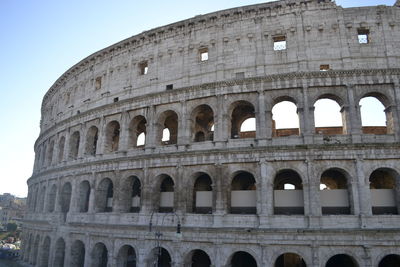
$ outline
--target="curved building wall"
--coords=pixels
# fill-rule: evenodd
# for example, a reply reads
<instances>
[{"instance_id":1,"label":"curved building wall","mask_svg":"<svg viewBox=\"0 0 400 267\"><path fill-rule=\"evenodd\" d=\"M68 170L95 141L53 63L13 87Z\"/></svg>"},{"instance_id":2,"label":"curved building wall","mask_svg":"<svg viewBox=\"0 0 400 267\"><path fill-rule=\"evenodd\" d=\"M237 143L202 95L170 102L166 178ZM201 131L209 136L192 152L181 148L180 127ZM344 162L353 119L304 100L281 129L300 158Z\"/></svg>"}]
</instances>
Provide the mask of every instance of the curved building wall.
<instances>
[{"instance_id":1,"label":"curved building wall","mask_svg":"<svg viewBox=\"0 0 400 267\"><path fill-rule=\"evenodd\" d=\"M28 212L25 218L23 260L35 266L136 266L151 266L157 260L171 266L237 266L242 261L260 266L361 266L398 265L399 203L400 199L399 172L400 30L400 8L381 6L344 9L329 1L305 1L280 1L219 11L144 32L97 52L78 63L61 76L45 95L42 105L41 133L35 144L36 157L33 173L28 182ZM341 126L315 126L314 104L320 99L331 99L340 106ZM360 102L364 97L375 97L385 108L386 126L362 126ZM299 128L278 129L273 118L273 106L287 100L295 105ZM241 131L240 125L248 118L255 118L255 131ZM170 138L162 136L166 128ZM320 190L321 183L330 190Z\"/></svg>"}]
</instances>

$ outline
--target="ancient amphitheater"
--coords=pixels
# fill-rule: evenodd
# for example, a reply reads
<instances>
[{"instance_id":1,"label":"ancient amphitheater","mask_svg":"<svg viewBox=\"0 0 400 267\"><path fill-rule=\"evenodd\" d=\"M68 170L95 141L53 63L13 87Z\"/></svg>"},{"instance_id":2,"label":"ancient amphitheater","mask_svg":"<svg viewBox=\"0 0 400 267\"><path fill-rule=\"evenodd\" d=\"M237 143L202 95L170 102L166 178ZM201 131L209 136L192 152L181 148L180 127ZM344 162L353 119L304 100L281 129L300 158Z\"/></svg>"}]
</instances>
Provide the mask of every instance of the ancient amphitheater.
<instances>
[{"instance_id":1,"label":"ancient amphitheater","mask_svg":"<svg viewBox=\"0 0 400 267\"><path fill-rule=\"evenodd\" d=\"M351 8L343 8L328 0L284 0L220 11L157 28L132 37L92 54L65 72L43 97L41 131L35 145L36 160L33 173L29 180L29 209L24 222L22 259L30 266L174 266L293 267L297 266L380 267L400 266L400 158L400 5ZM366 98L376 100L386 121L383 125L365 125L362 121L364 109L359 104ZM336 104L340 125L316 125L317 101ZM273 108L283 103L298 121L298 126L290 128L281 127ZM255 121L255 129L241 127L243 123Z\"/></svg>"}]
</instances>

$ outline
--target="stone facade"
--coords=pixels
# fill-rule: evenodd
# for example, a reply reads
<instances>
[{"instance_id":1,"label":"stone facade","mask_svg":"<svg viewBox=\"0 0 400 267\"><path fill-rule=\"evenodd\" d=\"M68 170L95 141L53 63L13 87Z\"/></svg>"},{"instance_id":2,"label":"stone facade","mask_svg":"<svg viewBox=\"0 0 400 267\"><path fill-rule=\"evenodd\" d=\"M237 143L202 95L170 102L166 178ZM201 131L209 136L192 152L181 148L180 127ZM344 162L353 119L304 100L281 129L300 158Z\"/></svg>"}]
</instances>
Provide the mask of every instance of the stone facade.
<instances>
[{"instance_id":1,"label":"stone facade","mask_svg":"<svg viewBox=\"0 0 400 267\"><path fill-rule=\"evenodd\" d=\"M36 157L33 174L29 179L28 210L24 220L23 261L34 266L158 266L186 266L400 266L399 208L400 204L399 172L400 110L400 8L384 6L345 9L328 0L288 0L235 8L200 16L144 32L90 55L63 74L44 96L42 107L41 133L35 144ZM315 127L314 105L318 99L332 99L341 107L342 127ZM360 101L365 97L376 97L385 108L386 126L362 127ZM286 100L296 105L300 126L296 129L276 129L272 116L274 105ZM241 131L240 125L249 117L256 120L256 131ZM321 183L331 190L320 190ZM162 135L167 130L169 137Z\"/></svg>"}]
</instances>

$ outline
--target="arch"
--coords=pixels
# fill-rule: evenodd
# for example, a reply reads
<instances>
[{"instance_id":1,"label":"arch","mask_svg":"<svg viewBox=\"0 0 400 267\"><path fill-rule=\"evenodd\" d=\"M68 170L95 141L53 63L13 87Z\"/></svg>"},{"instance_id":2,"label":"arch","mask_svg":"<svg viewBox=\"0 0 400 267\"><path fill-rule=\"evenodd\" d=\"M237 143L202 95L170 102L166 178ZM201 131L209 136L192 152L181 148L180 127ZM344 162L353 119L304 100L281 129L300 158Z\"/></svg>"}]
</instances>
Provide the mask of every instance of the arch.
<instances>
[{"instance_id":1,"label":"arch","mask_svg":"<svg viewBox=\"0 0 400 267\"><path fill-rule=\"evenodd\" d=\"M128 245L125 245L120 248L120 249L117 256L117 267L135 267L137 266L136 261L137 263L137 259L135 250L132 246Z\"/></svg>"},{"instance_id":2,"label":"arch","mask_svg":"<svg viewBox=\"0 0 400 267\"><path fill-rule=\"evenodd\" d=\"M50 166L52 164L54 149L54 140L52 140L49 145L48 150L46 154L46 165Z\"/></svg>"},{"instance_id":3,"label":"arch","mask_svg":"<svg viewBox=\"0 0 400 267\"><path fill-rule=\"evenodd\" d=\"M395 170L387 168L378 168L372 172L369 178L371 196L371 200L372 212L374 215L389 214L399 214L399 174Z\"/></svg>"},{"instance_id":4,"label":"arch","mask_svg":"<svg viewBox=\"0 0 400 267\"><path fill-rule=\"evenodd\" d=\"M302 180L299 174L295 171L289 169L285 169L278 172L274 179L274 214L282 214L289 215L300 214L304 214L304 201Z\"/></svg>"},{"instance_id":5,"label":"arch","mask_svg":"<svg viewBox=\"0 0 400 267\"><path fill-rule=\"evenodd\" d=\"M76 240L72 243L70 252L71 262L70 261L71 266L78 267L84 267L85 261L85 244L80 240Z\"/></svg>"},{"instance_id":6,"label":"arch","mask_svg":"<svg viewBox=\"0 0 400 267\"><path fill-rule=\"evenodd\" d=\"M78 211L81 212L88 212L91 189L90 183L86 180L84 181L82 181L79 185L78 207Z\"/></svg>"},{"instance_id":7,"label":"arch","mask_svg":"<svg viewBox=\"0 0 400 267\"><path fill-rule=\"evenodd\" d=\"M120 131L120 126L119 122L114 120L114 121L109 122L106 127L105 138L105 145L104 152L107 153L118 151L119 147Z\"/></svg>"},{"instance_id":8,"label":"arch","mask_svg":"<svg viewBox=\"0 0 400 267\"><path fill-rule=\"evenodd\" d=\"M57 241L55 245L55 249L54 256L53 266L62 267L64 266L65 252L65 243L64 239L60 237Z\"/></svg>"},{"instance_id":9,"label":"arch","mask_svg":"<svg viewBox=\"0 0 400 267\"><path fill-rule=\"evenodd\" d=\"M80 133L79 131L75 131L70 137L69 144L69 150L68 159L77 159L79 150L80 138Z\"/></svg>"},{"instance_id":10,"label":"arch","mask_svg":"<svg viewBox=\"0 0 400 267\"><path fill-rule=\"evenodd\" d=\"M85 154L93 156L96 155L98 138L98 128L95 126L91 126L87 132L85 148Z\"/></svg>"},{"instance_id":11,"label":"arch","mask_svg":"<svg viewBox=\"0 0 400 267\"><path fill-rule=\"evenodd\" d=\"M49 193L48 193L47 210L49 212L54 212L55 208L55 204L57 191L57 188L55 184L53 184L50 189Z\"/></svg>"},{"instance_id":12,"label":"arch","mask_svg":"<svg viewBox=\"0 0 400 267\"><path fill-rule=\"evenodd\" d=\"M345 267L358 267L358 265L354 258L346 254L336 254L329 259L326 264L325 267L338 267L336 266Z\"/></svg>"},{"instance_id":13,"label":"arch","mask_svg":"<svg viewBox=\"0 0 400 267\"><path fill-rule=\"evenodd\" d=\"M113 203L114 191L113 183L110 178L105 178L103 179L102 179L97 188L96 195L96 212L112 212L113 207Z\"/></svg>"},{"instance_id":14,"label":"arch","mask_svg":"<svg viewBox=\"0 0 400 267\"><path fill-rule=\"evenodd\" d=\"M160 197L159 208L159 212L172 212L174 208L174 187L175 185L173 180L170 176L166 175L162 175L161 179L162 179L160 186Z\"/></svg>"},{"instance_id":15,"label":"arch","mask_svg":"<svg viewBox=\"0 0 400 267\"><path fill-rule=\"evenodd\" d=\"M158 121L157 134L160 144L165 145L173 144L177 144L178 128L178 116L176 112L171 110L167 110L160 114ZM169 134L168 138L164 137L164 130L168 130Z\"/></svg>"},{"instance_id":16,"label":"arch","mask_svg":"<svg viewBox=\"0 0 400 267\"><path fill-rule=\"evenodd\" d=\"M299 255L295 253L285 253L283 254L282 254L277 258L275 262L274 267L287 267L292 266L301 267L305 267L307 266L303 258Z\"/></svg>"},{"instance_id":17,"label":"arch","mask_svg":"<svg viewBox=\"0 0 400 267\"><path fill-rule=\"evenodd\" d=\"M208 254L204 251L200 249L197 249L190 251L185 258L185 262L184 266L199 267L210 267L211 265L211 260Z\"/></svg>"},{"instance_id":18,"label":"arch","mask_svg":"<svg viewBox=\"0 0 400 267\"><path fill-rule=\"evenodd\" d=\"M138 115L132 119L129 125L129 142L128 146L131 147L139 147L145 145L145 139L147 132L147 121L145 117L140 115Z\"/></svg>"},{"instance_id":19,"label":"arch","mask_svg":"<svg viewBox=\"0 0 400 267\"><path fill-rule=\"evenodd\" d=\"M161 247L156 247L152 249L150 253L149 258L148 266L167 267L171 267L172 261L170 254L165 248Z\"/></svg>"},{"instance_id":20,"label":"arch","mask_svg":"<svg viewBox=\"0 0 400 267\"><path fill-rule=\"evenodd\" d=\"M44 240L43 239L42 247L40 251L41 253L39 263L39 267L45 267L49 266L49 262L50 244L50 237L46 236Z\"/></svg>"},{"instance_id":21,"label":"arch","mask_svg":"<svg viewBox=\"0 0 400 267\"><path fill-rule=\"evenodd\" d=\"M231 138L235 139L240 138L255 138L256 134L256 130L252 131L246 131L241 129L243 122L250 118L255 118L255 110L254 105L247 101L242 100L234 102L231 106L232 113L230 114L231 118Z\"/></svg>"},{"instance_id":22,"label":"arch","mask_svg":"<svg viewBox=\"0 0 400 267\"><path fill-rule=\"evenodd\" d=\"M38 257L38 253L39 249L40 238L39 234L37 234L34 242L33 249L33 253L32 264L35 265L36 265Z\"/></svg>"},{"instance_id":23,"label":"arch","mask_svg":"<svg viewBox=\"0 0 400 267\"><path fill-rule=\"evenodd\" d=\"M71 196L72 192L72 188L71 183L67 182L63 185L61 192L60 204L61 206L61 212L66 213L68 213L70 209Z\"/></svg>"},{"instance_id":24,"label":"arch","mask_svg":"<svg viewBox=\"0 0 400 267\"><path fill-rule=\"evenodd\" d=\"M238 171L234 176L231 183L231 188L230 213L237 214L257 214L256 201L256 181L254 177L251 173L244 171Z\"/></svg>"},{"instance_id":25,"label":"arch","mask_svg":"<svg viewBox=\"0 0 400 267\"><path fill-rule=\"evenodd\" d=\"M107 267L108 261L108 252L107 248L104 243L100 242L96 243L92 250L91 257L92 262L91 267Z\"/></svg>"},{"instance_id":26,"label":"arch","mask_svg":"<svg viewBox=\"0 0 400 267\"><path fill-rule=\"evenodd\" d=\"M212 179L208 174L204 173L198 173L193 187L192 202L193 212L203 214L208 214L212 213L213 205Z\"/></svg>"},{"instance_id":27,"label":"arch","mask_svg":"<svg viewBox=\"0 0 400 267\"><path fill-rule=\"evenodd\" d=\"M352 207L351 202L351 195L349 189L350 185L346 173L342 170L336 168L332 168L323 172L321 176L320 183L320 196L322 213L323 215L336 214L351 214Z\"/></svg>"},{"instance_id":28,"label":"arch","mask_svg":"<svg viewBox=\"0 0 400 267\"><path fill-rule=\"evenodd\" d=\"M120 190L121 198L121 211L124 212L138 212L140 211L141 203L141 184L140 179L136 176L130 176L128 177L122 181Z\"/></svg>"},{"instance_id":29,"label":"arch","mask_svg":"<svg viewBox=\"0 0 400 267\"><path fill-rule=\"evenodd\" d=\"M379 263L378 267L396 267L400 266L400 255L396 254L389 254L382 258L380 262Z\"/></svg>"},{"instance_id":30,"label":"arch","mask_svg":"<svg viewBox=\"0 0 400 267\"><path fill-rule=\"evenodd\" d=\"M192 136L192 140L195 142L209 141L213 141L214 133L211 129L214 124L214 113L212 109L209 105L203 104L198 106L192 111L191 118L192 125L191 128Z\"/></svg>"},{"instance_id":31,"label":"arch","mask_svg":"<svg viewBox=\"0 0 400 267\"><path fill-rule=\"evenodd\" d=\"M65 141L65 137L63 136L59 139L58 146L58 152L57 159L58 163L62 162L64 159L64 153Z\"/></svg>"},{"instance_id":32,"label":"arch","mask_svg":"<svg viewBox=\"0 0 400 267\"><path fill-rule=\"evenodd\" d=\"M365 95L360 99L359 104L361 120L362 130L363 134L384 134L393 133L393 115L391 110L389 107L387 97L381 94L382 93L372 92Z\"/></svg>"},{"instance_id":33,"label":"arch","mask_svg":"<svg viewBox=\"0 0 400 267\"><path fill-rule=\"evenodd\" d=\"M272 111L272 133L273 137L279 137L296 135L300 135L299 117L297 113L297 107L294 101L290 98L282 98L273 106Z\"/></svg>"},{"instance_id":34,"label":"arch","mask_svg":"<svg viewBox=\"0 0 400 267\"><path fill-rule=\"evenodd\" d=\"M346 115L344 111L341 107L342 103L341 99L334 95L327 94L327 95L320 96L314 104L314 110L315 132L318 134L329 135L342 134L346 133L343 121L344 123L346 120Z\"/></svg>"},{"instance_id":35,"label":"arch","mask_svg":"<svg viewBox=\"0 0 400 267\"><path fill-rule=\"evenodd\" d=\"M247 252L243 251L237 251L230 257L229 266L234 267L258 267L257 262L253 256Z\"/></svg>"},{"instance_id":36,"label":"arch","mask_svg":"<svg viewBox=\"0 0 400 267\"><path fill-rule=\"evenodd\" d=\"M40 192L39 201L39 210L40 212L44 212L45 211L44 204L46 203L44 203L46 192L46 186L42 186L42 188Z\"/></svg>"}]
</instances>

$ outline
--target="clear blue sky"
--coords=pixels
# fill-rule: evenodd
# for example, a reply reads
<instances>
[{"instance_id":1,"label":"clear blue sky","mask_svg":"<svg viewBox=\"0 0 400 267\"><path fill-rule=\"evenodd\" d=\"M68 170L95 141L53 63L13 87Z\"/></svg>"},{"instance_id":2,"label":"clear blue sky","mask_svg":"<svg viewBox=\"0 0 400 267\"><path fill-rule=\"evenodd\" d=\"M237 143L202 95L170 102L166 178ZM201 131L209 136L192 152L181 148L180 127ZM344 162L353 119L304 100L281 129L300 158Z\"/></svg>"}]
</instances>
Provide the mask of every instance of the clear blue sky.
<instances>
[{"instance_id":1,"label":"clear blue sky","mask_svg":"<svg viewBox=\"0 0 400 267\"><path fill-rule=\"evenodd\" d=\"M40 110L42 97L57 78L73 65L92 53L121 40L150 29L198 15L238 6L261 3L266 1L224 0L181 1L175 0L163 1L103 0L92 1L9 0L0 0L0 49L1 53L0 66L1 120L0 143L0 193L9 192L18 196L26 196L27 192L26 180L31 176L34 158L33 145L39 134ZM337 0L337 4L343 7L380 4L393 5L395 0L363 0Z\"/></svg>"}]
</instances>

